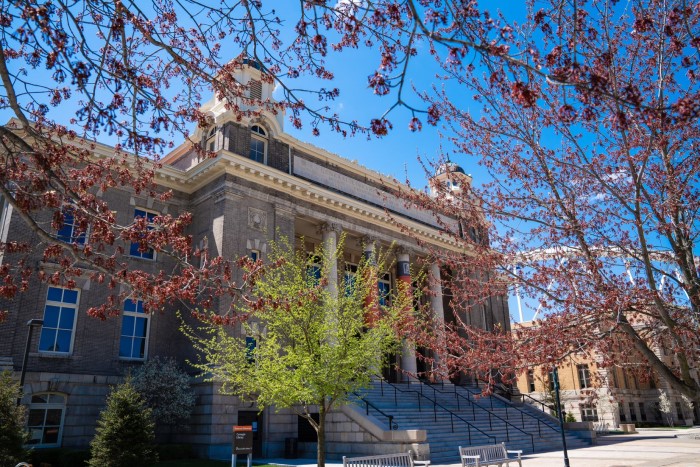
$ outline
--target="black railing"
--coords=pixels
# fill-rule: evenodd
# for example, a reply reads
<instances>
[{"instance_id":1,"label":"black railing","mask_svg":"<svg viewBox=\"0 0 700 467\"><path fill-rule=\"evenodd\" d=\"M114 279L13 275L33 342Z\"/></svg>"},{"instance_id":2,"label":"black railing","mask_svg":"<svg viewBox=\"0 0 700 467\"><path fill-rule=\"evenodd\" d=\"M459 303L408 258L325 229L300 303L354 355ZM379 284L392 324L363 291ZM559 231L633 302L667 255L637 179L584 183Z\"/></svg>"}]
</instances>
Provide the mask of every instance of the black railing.
<instances>
[{"instance_id":1,"label":"black railing","mask_svg":"<svg viewBox=\"0 0 700 467\"><path fill-rule=\"evenodd\" d=\"M463 418L424 394L420 391L409 389L405 390L392 383L387 382L382 378L379 379L381 393L384 397L384 384L389 385L394 391L394 401L395 405L398 405L398 392L407 393L412 393L416 394L417 398L419 412L422 412L422 406L421 399L425 399L432 403L433 405L434 420L437 421L437 417L438 407L450 415L451 430L454 432L454 423L456 419L462 422L467 426L469 443L472 444L472 429L493 441L494 445L497 441L497 438L483 431L468 421ZM505 441L509 441L508 435L508 431L506 429L506 436L508 439Z\"/></svg>"},{"instance_id":2,"label":"black railing","mask_svg":"<svg viewBox=\"0 0 700 467\"><path fill-rule=\"evenodd\" d=\"M556 433L560 432L556 425L552 425L513 405L508 401L504 407L506 420L510 422L510 415L509 410L514 410L520 414L521 427L524 431L525 427L525 416L529 419L537 422L538 432L538 436L542 439L542 428L549 429ZM474 399L472 394L467 390L468 396L464 396L457 391L457 386L454 386L454 393L458 403L458 410L460 406L459 402L462 398L472 405L472 412L475 417L474 408L477 407L488 412L488 410L479 404ZM490 415L503 420L503 418L495 414L490 412ZM492 410L493 408L493 398L489 398L491 405Z\"/></svg>"},{"instance_id":3,"label":"black railing","mask_svg":"<svg viewBox=\"0 0 700 467\"><path fill-rule=\"evenodd\" d=\"M537 399L527 394L519 393L521 394L512 394L511 397L514 398L521 398L521 403L536 406L540 406L539 408L541 411L546 413L546 409L550 410L552 413L556 413L556 406L547 404L544 401ZM526 402L526 399L531 401L533 402Z\"/></svg>"},{"instance_id":4,"label":"black railing","mask_svg":"<svg viewBox=\"0 0 700 467\"><path fill-rule=\"evenodd\" d=\"M370 408L371 408L378 413L388 419L389 431L398 430L398 425L393 422L394 416L386 413L367 400L363 397L356 393L353 393L365 406L366 415L369 415Z\"/></svg>"}]
</instances>

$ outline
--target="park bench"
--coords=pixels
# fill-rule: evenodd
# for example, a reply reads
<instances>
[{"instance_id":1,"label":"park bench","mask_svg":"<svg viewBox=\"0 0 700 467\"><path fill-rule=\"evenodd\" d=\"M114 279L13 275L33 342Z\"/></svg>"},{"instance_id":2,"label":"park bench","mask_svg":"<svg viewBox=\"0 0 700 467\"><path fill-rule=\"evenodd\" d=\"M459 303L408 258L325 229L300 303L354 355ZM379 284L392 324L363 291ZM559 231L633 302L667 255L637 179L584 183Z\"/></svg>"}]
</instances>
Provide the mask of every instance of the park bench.
<instances>
[{"instance_id":1,"label":"park bench","mask_svg":"<svg viewBox=\"0 0 700 467\"><path fill-rule=\"evenodd\" d=\"M522 467L521 450L507 450L504 443L490 445L474 446L465 447L459 446L459 451L462 467L478 467L492 465L497 465L500 467L504 465L509 466L511 462L516 462ZM509 458L507 454L517 454L516 458Z\"/></svg>"},{"instance_id":2,"label":"park bench","mask_svg":"<svg viewBox=\"0 0 700 467\"><path fill-rule=\"evenodd\" d=\"M414 461L411 452L393 454L358 457L349 457L343 456L343 467L412 467L425 466L427 462Z\"/></svg>"}]
</instances>

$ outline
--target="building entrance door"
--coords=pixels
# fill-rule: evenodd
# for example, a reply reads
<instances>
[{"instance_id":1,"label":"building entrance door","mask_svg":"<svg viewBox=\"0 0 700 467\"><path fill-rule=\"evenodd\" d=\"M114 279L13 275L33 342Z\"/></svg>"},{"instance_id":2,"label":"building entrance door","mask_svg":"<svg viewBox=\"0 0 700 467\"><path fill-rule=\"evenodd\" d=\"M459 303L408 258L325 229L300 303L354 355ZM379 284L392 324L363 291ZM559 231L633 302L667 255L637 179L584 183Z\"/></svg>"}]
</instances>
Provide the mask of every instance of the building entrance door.
<instances>
[{"instance_id":1,"label":"building entrance door","mask_svg":"<svg viewBox=\"0 0 700 467\"><path fill-rule=\"evenodd\" d=\"M256 411L238 411L238 425L251 425L253 428L253 458L262 458L263 422L263 413L259 413Z\"/></svg>"}]
</instances>

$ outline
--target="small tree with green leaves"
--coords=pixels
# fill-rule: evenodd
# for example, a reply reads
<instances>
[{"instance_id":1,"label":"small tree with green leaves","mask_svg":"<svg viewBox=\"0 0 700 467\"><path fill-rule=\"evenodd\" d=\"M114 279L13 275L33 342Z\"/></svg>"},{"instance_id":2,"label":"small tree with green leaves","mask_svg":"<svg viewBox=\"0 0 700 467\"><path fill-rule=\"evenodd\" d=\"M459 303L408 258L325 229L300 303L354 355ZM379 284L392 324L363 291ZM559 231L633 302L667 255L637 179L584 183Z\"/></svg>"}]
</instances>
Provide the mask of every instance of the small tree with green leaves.
<instances>
[{"instance_id":1,"label":"small tree with green leaves","mask_svg":"<svg viewBox=\"0 0 700 467\"><path fill-rule=\"evenodd\" d=\"M190 377L185 371L181 369L173 358L162 357L156 356L148 361L141 367L133 373L131 381L134 387L144 399L145 403L152 411L153 418L157 425L171 425L188 420L194 408L196 397L190 383Z\"/></svg>"},{"instance_id":2,"label":"small tree with green leaves","mask_svg":"<svg viewBox=\"0 0 700 467\"><path fill-rule=\"evenodd\" d=\"M91 467L149 467L157 461L157 456L154 447L154 424L151 411L128 378L124 383L114 388L107 399L107 405L100 415L95 436L91 443L91 458L87 464Z\"/></svg>"},{"instance_id":3,"label":"small tree with green leaves","mask_svg":"<svg viewBox=\"0 0 700 467\"><path fill-rule=\"evenodd\" d=\"M25 413L24 406L17 406L17 400L21 393L18 383L13 380L9 371L4 371L0 376L0 465L14 465L22 460L25 450L23 446L27 439L27 434L25 426Z\"/></svg>"},{"instance_id":4,"label":"small tree with green leaves","mask_svg":"<svg viewBox=\"0 0 700 467\"><path fill-rule=\"evenodd\" d=\"M337 282L329 280L336 258L342 258L342 237L335 248L318 249L311 254L295 250L285 241L272 245L269 264L255 285L253 303L240 310L246 335L255 338L255 345L246 345L245 336L231 336L231 329L219 324L206 325L198 330L184 327L203 360L194 366L211 375L211 380L222 382L222 392L236 395L245 400L256 400L260 411L266 407L289 408L308 420L318 435L317 461L320 467L325 466L325 419L330 410L348 402L353 393L369 386L372 376L380 373L385 355L400 342L401 326L410 323L412 300L410 291L403 286L388 300L381 300L389 305L379 307L376 281L377 273L384 266L381 261L362 261L353 274L347 273L343 263L339 264ZM311 414L318 409L318 422ZM221 322L216 316L212 321Z\"/></svg>"}]
</instances>

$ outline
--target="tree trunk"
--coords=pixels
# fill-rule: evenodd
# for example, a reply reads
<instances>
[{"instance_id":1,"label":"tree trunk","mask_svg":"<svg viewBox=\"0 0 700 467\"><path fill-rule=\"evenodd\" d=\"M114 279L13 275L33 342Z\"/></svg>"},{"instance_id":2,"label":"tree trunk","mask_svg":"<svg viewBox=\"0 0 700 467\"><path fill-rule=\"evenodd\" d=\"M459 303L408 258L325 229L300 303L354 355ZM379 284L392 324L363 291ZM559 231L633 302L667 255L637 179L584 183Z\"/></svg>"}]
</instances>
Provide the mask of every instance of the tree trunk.
<instances>
[{"instance_id":1,"label":"tree trunk","mask_svg":"<svg viewBox=\"0 0 700 467\"><path fill-rule=\"evenodd\" d=\"M325 458L326 454L325 445L325 418L326 414L325 401L322 401L319 405L319 418L317 434L318 441L317 444L317 463L318 467L325 467Z\"/></svg>"}]
</instances>

